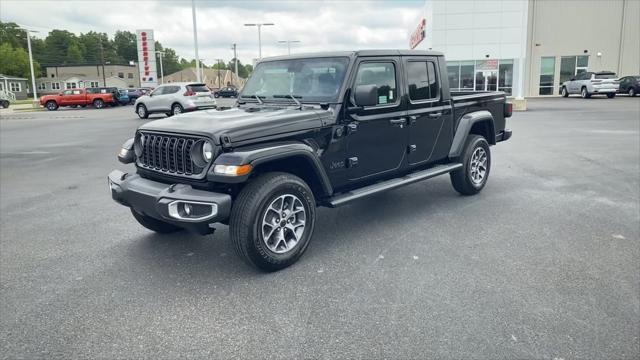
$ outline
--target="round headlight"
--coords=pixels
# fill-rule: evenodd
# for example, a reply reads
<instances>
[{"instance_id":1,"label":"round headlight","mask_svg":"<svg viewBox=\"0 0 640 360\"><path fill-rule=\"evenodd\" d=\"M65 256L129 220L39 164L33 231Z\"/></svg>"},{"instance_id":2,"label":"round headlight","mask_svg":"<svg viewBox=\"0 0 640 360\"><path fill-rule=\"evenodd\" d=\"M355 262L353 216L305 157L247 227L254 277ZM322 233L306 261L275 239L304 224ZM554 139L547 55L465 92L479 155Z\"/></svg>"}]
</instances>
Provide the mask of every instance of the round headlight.
<instances>
[{"instance_id":1,"label":"round headlight","mask_svg":"<svg viewBox=\"0 0 640 360\"><path fill-rule=\"evenodd\" d=\"M144 145L146 139L144 134L139 134L141 135L137 136L136 140L134 143L134 150L137 158L141 156L143 151Z\"/></svg>"},{"instance_id":2,"label":"round headlight","mask_svg":"<svg viewBox=\"0 0 640 360\"><path fill-rule=\"evenodd\" d=\"M210 162L212 160L213 156L213 146L209 141L205 141L202 146L202 155L203 157L206 162Z\"/></svg>"}]
</instances>

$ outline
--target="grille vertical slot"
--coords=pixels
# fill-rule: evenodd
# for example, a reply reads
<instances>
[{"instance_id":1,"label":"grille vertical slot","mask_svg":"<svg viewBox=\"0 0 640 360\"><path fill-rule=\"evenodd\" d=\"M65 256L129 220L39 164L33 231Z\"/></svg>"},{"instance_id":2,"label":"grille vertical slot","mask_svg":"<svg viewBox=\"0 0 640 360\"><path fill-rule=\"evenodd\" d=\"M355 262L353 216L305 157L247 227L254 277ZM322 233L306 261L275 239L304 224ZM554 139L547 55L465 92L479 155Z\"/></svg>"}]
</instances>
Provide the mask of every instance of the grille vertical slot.
<instances>
[{"instance_id":1,"label":"grille vertical slot","mask_svg":"<svg viewBox=\"0 0 640 360\"><path fill-rule=\"evenodd\" d=\"M137 164L142 168L168 174L187 176L200 176L205 169L195 164L191 156L191 150L195 144L200 138L186 136L141 132L144 137L142 145L142 153L137 160Z\"/></svg>"}]
</instances>

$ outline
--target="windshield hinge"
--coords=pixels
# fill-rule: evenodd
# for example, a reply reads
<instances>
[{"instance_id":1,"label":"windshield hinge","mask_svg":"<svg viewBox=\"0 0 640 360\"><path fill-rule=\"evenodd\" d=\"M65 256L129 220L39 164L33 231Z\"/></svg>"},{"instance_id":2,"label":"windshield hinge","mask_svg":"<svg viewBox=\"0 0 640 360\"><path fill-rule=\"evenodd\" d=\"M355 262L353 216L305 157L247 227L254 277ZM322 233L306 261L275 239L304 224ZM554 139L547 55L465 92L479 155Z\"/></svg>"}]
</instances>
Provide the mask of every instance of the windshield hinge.
<instances>
[{"instance_id":1,"label":"windshield hinge","mask_svg":"<svg viewBox=\"0 0 640 360\"><path fill-rule=\"evenodd\" d=\"M232 145L230 137L227 135L223 135L222 137L221 135L221 140L222 146L226 148L230 148Z\"/></svg>"}]
</instances>

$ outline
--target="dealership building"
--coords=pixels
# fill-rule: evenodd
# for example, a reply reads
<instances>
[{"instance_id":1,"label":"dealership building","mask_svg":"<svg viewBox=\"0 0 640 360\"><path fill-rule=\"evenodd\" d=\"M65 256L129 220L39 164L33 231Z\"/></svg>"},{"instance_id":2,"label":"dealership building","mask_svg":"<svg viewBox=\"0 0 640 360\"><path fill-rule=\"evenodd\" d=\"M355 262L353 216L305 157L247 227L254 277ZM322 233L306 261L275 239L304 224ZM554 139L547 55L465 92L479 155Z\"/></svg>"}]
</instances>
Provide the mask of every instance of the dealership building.
<instances>
[{"instance_id":1,"label":"dealership building","mask_svg":"<svg viewBox=\"0 0 640 360\"><path fill-rule=\"evenodd\" d=\"M412 30L409 47L424 50L431 49L443 52L447 58L447 70L451 89L465 91L499 90L517 98L554 95L559 94L561 83L584 71L612 71L621 76L640 74L640 0L608 0L604 1L580 0L459 0L453 1L427 0L415 23L417 27Z\"/></svg>"}]
</instances>

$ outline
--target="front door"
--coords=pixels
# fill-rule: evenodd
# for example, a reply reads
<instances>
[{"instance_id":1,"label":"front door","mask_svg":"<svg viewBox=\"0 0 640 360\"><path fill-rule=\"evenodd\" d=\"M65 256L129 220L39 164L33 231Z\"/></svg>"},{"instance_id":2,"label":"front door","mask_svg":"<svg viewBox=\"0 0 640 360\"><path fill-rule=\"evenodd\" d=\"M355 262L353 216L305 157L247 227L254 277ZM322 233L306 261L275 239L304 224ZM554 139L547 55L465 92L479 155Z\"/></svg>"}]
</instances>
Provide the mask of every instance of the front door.
<instances>
[{"instance_id":1,"label":"front door","mask_svg":"<svg viewBox=\"0 0 640 360\"><path fill-rule=\"evenodd\" d=\"M451 127L451 108L450 104L443 105L437 61L434 57L426 57L413 58L409 57L404 59L408 99L407 112L409 121L408 134L409 132L408 161L409 165L420 165L439 160L448 155L451 134L448 127Z\"/></svg>"},{"instance_id":2,"label":"front door","mask_svg":"<svg viewBox=\"0 0 640 360\"><path fill-rule=\"evenodd\" d=\"M65 90L62 92L62 96L60 97L60 101L59 106L66 106L72 103L73 93L73 91L71 90Z\"/></svg>"},{"instance_id":3,"label":"front door","mask_svg":"<svg viewBox=\"0 0 640 360\"><path fill-rule=\"evenodd\" d=\"M376 106L368 106L347 115L348 128L347 165L350 182L362 180L398 170L403 166L407 147L407 122L405 105L402 98L400 57L377 57L375 58L363 58L356 64L357 70L355 77L351 81L351 103L355 103L353 99L353 93L357 85L376 85L378 89L378 101Z\"/></svg>"}]
</instances>

